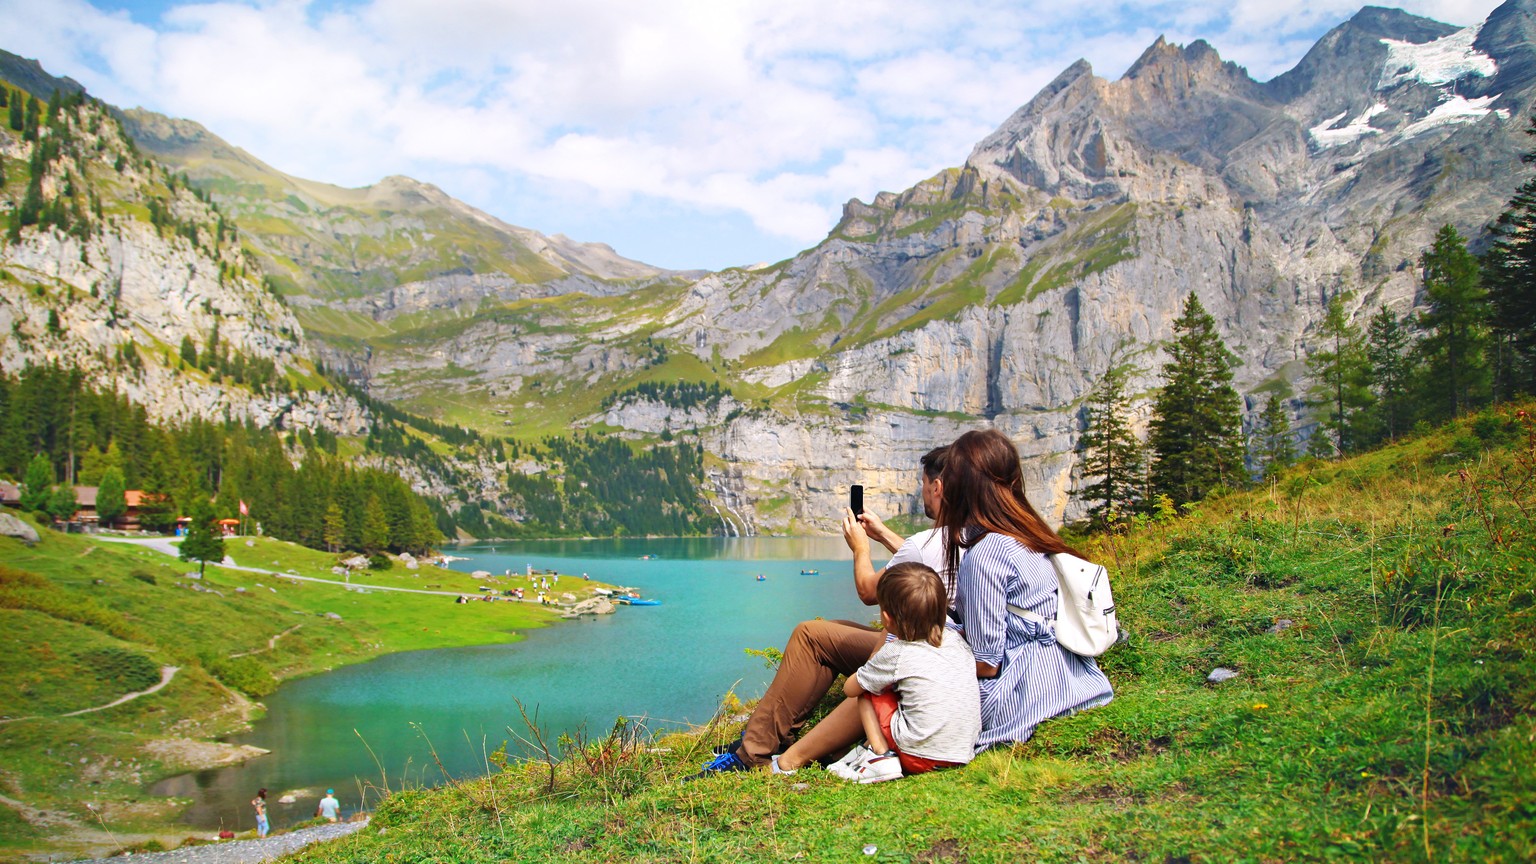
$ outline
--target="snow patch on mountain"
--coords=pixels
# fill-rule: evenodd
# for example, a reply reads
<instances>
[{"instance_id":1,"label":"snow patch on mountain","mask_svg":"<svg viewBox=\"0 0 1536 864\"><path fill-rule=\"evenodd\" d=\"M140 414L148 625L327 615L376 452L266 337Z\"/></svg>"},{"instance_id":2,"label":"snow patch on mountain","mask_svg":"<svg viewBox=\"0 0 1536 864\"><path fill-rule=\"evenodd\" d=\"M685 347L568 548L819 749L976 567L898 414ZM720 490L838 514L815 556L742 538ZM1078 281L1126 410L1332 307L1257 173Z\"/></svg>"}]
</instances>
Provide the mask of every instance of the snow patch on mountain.
<instances>
[{"instance_id":1,"label":"snow patch on mountain","mask_svg":"<svg viewBox=\"0 0 1536 864\"><path fill-rule=\"evenodd\" d=\"M1492 110L1486 107L1499 97L1496 95L1470 99L1455 94L1439 105L1425 117L1403 128L1398 134L1399 139L1407 139L1438 127L1475 122L1491 114L1502 120L1509 120L1510 112L1505 109Z\"/></svg>"},{"instance_id":2,"label":"snow patch on mountain","mask_svg":"<svg viewBox=\"0 0 1536 864\"><path fill-rule=\"evenodd\" d=\"M1377 90L1385 90L1402 83L1415 80L1431 86L1441 86L1471 75L1490 77L1497 73L1497 64L1492 58L1476 50L1473 45L1483 25L1478 24L1429 42L1419 44L1385 38L1380 40L1387 48L1388 54L1377 86Z\"/></svg>"},{"instance_id":3,"label":"snow patch on mountain","mask_svg":"<svg viewBox=\"0 0 1536 864\"><path fill-rule=\"evenodd\" d=\"M1355 142L1366 136L1381 134L1382 130L1373 127L1369 124L1372 118L1388 109L1386 105L1377 103L1342 127L1333 128L1346 117L1348 112L1342 112L1309 129L1308 133L1315 147L1319 149L1341 146Z\"/></svg>"}]
</instances>

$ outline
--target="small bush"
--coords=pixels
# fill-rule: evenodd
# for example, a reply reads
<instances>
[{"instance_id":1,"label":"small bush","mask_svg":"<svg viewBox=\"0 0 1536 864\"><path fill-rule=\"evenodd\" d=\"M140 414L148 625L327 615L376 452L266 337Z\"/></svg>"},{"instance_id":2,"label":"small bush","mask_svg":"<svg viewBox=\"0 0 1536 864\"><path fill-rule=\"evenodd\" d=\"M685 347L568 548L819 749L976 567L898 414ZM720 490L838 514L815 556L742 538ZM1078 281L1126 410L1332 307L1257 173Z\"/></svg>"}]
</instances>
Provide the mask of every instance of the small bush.
<instances>
[{"instance_id":1,"label":"small bush","mask_svg":"<svg viewBox=\"0 0 1536 864\"><path fill-rule=\"evenodd\" d=\"M277 682L266 668L257 660L251 657L230 658L213 655L204 655L201 659L203 667L211 674L223 683L252 697L259 698L270 694L276 687Z\"/></svg>"},{"instance_id":2,"label":"small bush","mask_svg":"<svg viewBox=\"0 0 1536 864\"><path fill-rule=\"evenodd\" d=\"M161 677L159 665L145 655L125 649L112 647L96 649L80 653L77 657L83 665L92 670L99 680L117 685L131 691L143 690L159 682Z\"/></svg>"},{"instance_id":3,"label":"small bush","mask_svg":"<svg viewBox=\"0 0 1536 864\"><path fill-rule=\"evenodd\" d=\"M387 555L381 554L375 554L369 557L369 567L371 570L382 571L391 569L393 566L393 562Z\"/></svg>"}]
</instances>

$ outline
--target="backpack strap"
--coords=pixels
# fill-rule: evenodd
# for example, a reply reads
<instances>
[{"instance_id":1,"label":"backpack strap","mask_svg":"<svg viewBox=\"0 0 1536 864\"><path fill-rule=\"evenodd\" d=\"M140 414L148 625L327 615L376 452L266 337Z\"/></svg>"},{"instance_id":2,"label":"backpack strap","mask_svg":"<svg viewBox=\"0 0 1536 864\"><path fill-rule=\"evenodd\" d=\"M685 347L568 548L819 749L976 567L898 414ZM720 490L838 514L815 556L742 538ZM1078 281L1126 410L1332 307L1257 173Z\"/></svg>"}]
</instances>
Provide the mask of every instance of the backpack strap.
<instances>
[{"instance_id":1,"label":"backpack strap","mask_svg":"<svg viewBox=\"0 0 1536 864\"><path fill-rule=\"evenodd\" d=\"M1037 613L1012 604L1007 604L1007 609L1025 620L1047 628L1052 629L1052 622L1047 619L1043 616Z\"/></svg>"}]
</instances>

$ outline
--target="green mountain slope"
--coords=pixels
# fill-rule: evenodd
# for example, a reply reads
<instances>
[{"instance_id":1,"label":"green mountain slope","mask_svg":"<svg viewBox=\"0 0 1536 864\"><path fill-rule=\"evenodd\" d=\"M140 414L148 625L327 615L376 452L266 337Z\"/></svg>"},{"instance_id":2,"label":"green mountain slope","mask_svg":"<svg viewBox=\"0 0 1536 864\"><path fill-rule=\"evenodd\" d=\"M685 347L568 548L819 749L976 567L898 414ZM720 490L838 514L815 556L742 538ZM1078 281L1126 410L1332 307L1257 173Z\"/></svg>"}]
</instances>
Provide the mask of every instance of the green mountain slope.
<instances>
[{"instance_id":1,"label":"green mountain slope","mask_svg":"<svg viewBox=\"0 0 1536 864\"><path fill-rule=\"evenodd\" d=\"M1264 490L1207 501L1196 514L1090 542L1092 554L1113 568L1118 609L1131 638L1102 658L1117 692L1111 705L1044 724L1028 744L985 754L969 767L867 788L853 787L813 767L789 778L754 772L680 783L734 728L725 720L694 736L665 736L658 750L621 727L551 767L536 761L434 791L401 790L383 803L367 832L297 856L297 861L710 861L859 860L906 861L1527 861L1536 855L1536 714L1536 668L1528 662L1536 634L1536 429L1527 412L1504 408L1356 459L1303 466ZM1237 673L1219 684L1206 679L1218 666Z\"/></svg>"}]
</instances>

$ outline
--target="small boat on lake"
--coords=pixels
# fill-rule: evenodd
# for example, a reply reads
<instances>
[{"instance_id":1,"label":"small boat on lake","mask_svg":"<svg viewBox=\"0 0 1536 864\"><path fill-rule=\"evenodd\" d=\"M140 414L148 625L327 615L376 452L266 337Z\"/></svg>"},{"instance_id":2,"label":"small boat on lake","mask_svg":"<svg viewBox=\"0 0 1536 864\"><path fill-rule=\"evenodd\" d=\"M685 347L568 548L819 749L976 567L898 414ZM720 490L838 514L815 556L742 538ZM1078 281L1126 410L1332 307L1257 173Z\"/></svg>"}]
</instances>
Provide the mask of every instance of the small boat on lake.
<instances>
[{"instance_id":1,"label":"small boat on lake","mask_svg":"<svg viewBox=\"0 0 1536 864\"><path fill-rule=\"evenodd\" d=\"M800 569L800 575L819 575L819 570L817 569Z\"/></svg>"},{"instance_id":2,"label":"small boat on lake","mask_svg":"<svg viewBox=\"0 0 1536 864\"><path fill-rule=\"evenodd\" d=\"M628 596L626 595L617 595L612 598L616 603L625 605L638 606L657 606L662 605L660 600Z\"/></svg>"}]
</instances>

